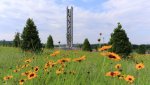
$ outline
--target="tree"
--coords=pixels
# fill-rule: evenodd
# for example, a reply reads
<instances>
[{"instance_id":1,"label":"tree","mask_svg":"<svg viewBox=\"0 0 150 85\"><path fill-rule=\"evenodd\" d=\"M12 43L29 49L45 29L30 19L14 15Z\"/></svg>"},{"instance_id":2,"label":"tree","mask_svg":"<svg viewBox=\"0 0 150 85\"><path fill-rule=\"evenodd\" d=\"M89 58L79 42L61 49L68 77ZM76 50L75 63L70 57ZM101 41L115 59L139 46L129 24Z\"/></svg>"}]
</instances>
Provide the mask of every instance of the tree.
<instances>
[{"instance_id":1,"label":"tree","mask_svg":"<svg viewBox=\"0 0 150 85\"><path fill-rule=\"evenodd\" d=\"M3 46L6 46L6 41L4 39L2 42Z\"/></svg>"},{"instance_id":2,"label":"tree","mask_svg":"<svg viewBox=\"0 0 150 85\"><path fill-rule=\"evenodd\" d=\"M141 54L145 54L146 50L146 46L144 45L140 45L138 48L138 53Z\"/></svg>"},{"instance_id":3,"label":"tree","mask_svg":"<svg viewBox=\"0 0 150 85\"><path fill-rule=\"evenodd\" d=\"M118 22L118 27L114 29L114 33L111 34L111 38L110 39L109 44L112 45L112 48L109 50L116 53L120 55L124 58L126 58L132 51L132 46L129 40L129 38L128 38L126 33L124 29L122 29L122 25L119 23Z\"/></svg>"},{"instance_id":4,"label":"tree","mask_svg":"<svg viewBox=\"0 0 150 85\"><path fill-rule=\"evenodd\" d=\"M53 49L54 48L53 39L51 35L50 34L47 40L47 44L46 47L50 49Z\"/></svg>"},{"instance_id":5,"label":"tree","mask_svg":"<svg viewBox=\"0 0 150 85\"><path fill-rule=\"evenodd\" d=\"M82 49L84 51L92 51L91 46L87 38L84 40L84 41Z\"/></svg>"},{"instance_id":6,"label":"tree","mask_svg":"<svg viewBox=\"0 0 150 85\"><path fill-rule=\"evenodd\" d=\"M13 41L14 46L16 47L20 47L20 33L17 32Z\"/></svg>"},{"instance_id":7,"label":"tree","mask_svg":"<svg viewBox=\"0 0 150 85\"><path fill-rule=\"evenodd\" d=\"M38 33L38 31L35 24L34 24L33 20L29 18L26 23L26 27L25 25L23 32L21 36L22 40L22 45L21 46L22 50L27 51L25 50L30 50L35 52L36 51L41 51L42 46Z\"/></svg>"}]
</instances>

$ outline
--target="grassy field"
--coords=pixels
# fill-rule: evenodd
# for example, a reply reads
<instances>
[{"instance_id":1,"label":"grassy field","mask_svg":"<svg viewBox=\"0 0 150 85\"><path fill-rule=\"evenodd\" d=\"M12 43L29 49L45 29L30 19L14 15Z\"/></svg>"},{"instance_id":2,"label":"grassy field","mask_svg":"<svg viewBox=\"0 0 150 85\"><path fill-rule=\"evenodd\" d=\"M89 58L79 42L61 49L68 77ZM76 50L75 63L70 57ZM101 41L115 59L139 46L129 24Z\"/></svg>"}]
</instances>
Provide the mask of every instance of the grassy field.
<instances>
[{"instance_id":1,"label":"grassy field","mask_svg":"<svg viewBox=\"0 0 150 85\"><path fill-rule=\"evenodd\" d=\"M8 47L0 47L0 85L19 85L19 81L23 79L24 81L25 79L24 85L131 85L150 85L150 55L144 55L132 54L131 59L125 60L123 59L119 61L115 61L111 60L107 57L100 55L100 52L86 52L75 50L70 51L62 50L55 56L53 57L49 55L55 51L53 50L44 50L44 52L40 54L33 54L29 52L25 53L23 53L20 49L16 48ZM121 68L119 69L121 71L121 75L125 76L130 75L134 76L135 79L133 83L129 83L123 79L119 79L118 76L114 77L104 75L108 72L119 70L113 67L117 64L121 64ZM34 73L34 69L37 65L39 70L35 73L36 77L32 79L28 79L28 76L23 76L22 73L30 71ZM136 70L135 66L137 61L137 63L139 63L143 62L145 66L145 68L140 70ZM56 62L63 58L70 58L69 62L62 63L64 64L55 63ZM50 60L54 62L54 66L46 68L45 64L50 61ZM73 60L76 58L82 57L83 56L87 56L80 62L74 62ZM3 78L7 76L12 76L12 78L7 80L3 80L5 79ZM29 60L27 61L25 63L25 60Z\"/></svg>"}]
</instances>

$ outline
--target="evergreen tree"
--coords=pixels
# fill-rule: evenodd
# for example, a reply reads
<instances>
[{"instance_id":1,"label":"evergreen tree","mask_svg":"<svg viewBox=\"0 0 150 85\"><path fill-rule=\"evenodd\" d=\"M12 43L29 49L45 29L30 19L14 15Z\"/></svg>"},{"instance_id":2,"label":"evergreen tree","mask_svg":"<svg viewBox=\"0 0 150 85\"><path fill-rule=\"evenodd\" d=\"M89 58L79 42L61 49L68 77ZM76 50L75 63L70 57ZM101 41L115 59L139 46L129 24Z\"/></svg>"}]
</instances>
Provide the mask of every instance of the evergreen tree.
<instances>
[{"instance_id":1,"label":"evergreen tree","mask_svg":"<svg viewBox=\"0 0 150 85\"><path fill-rule=\"evenodd\" d=\"M2 42L3 47L4 46L6 46L6 41L4 39Z\"/></svg>"},{"instance_id":2,"label":"evergreen tree","mask_svg":"<svg viewBox=\"0 0 150 85\"><path fill-rule=\"evenodd\" d=\"M53 39L51 35L50 34L47 40L47 44L46 47L50 49L53 49L54 48Z\"/></svg>"},{"instance_id":3,"label":"evergreen tree","mask_svg":"<svg viewBox=\"0 0 150 85\"><path fill-rule=\"evenodd\" d=\"M22 45L21 46L22 50L27 51L25 50L37 51L41 51L42 46L38 33L38 31L32 19L29 18L26 23L26 27L25 25L21 38L22 36Z\"/></svg>"},{"instance_id":4,"label":"evergreen tree","mask_svg":"<svg viewBox=\"0 0 150 85\"><path fill-rule=\"evenodd\" d=\"M138 48L138 53L141 54L145 54L146 50L146 46L144 45L140 45Z\"/></svg>"},{"instance_id":5,"label":"evergreen tree","mask_svg":"<svg viewBox=\"0 0 150 85\"><path fill-rule=\"evenodd\" d=\"M20 47L20 33L17 32L13 41L14 46L16 47Z\"/></svg>"},{"instance_id":6,"label":"evergreen tree","mask_svg":"<svg viewBox=\"0 0 150 85\"><path fill-rule=\"evenodd\" d=\"M82 49L84 51L92 51L91 46L87 38L84 40L84 41Z\"/></svg>"},{"instance_id":7,"label":"evergreen tree","mask_svg":"<svg viewBox=\"0 0 150 85\"><path fill-rule=\"evenodd\" d=\"M120 55L124 58L125 58L130 54L132 50L132 46L129 40L129 38L128 38L126 33L124 29L122 29L122 25L119 23L118 22L118 27L114 29L114 33L111 34L111 36L109 44L113 45L111 46L113 47L109 50L116 53Z\"/></svg>"}]
</instances>

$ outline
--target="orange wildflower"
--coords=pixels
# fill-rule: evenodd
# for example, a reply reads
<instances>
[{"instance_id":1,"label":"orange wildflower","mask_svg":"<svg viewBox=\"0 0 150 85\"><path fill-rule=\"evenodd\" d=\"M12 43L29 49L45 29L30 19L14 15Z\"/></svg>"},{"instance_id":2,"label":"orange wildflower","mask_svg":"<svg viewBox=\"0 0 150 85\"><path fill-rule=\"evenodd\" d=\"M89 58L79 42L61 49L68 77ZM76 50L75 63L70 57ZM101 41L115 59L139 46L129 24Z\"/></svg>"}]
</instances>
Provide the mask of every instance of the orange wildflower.
<instances>
[{"instance_id":1,"label":"orange wildflower","mask_svg":"<svg viewBox=\"0 0 150 85\"><path fill-rule=\"evenodd\" d=\"M106 54L110 60L111 59L118 61L121 60L121 57L117 54L110 52L109 52Z\"/></svg>"},{"instance_id":2,"label":"orange wildflower","mask_svg":"<svg viewBox=\"0 0 150 85\"><path fill-rule=\"evenodd\" d=\"M84 56L77 58L73 59L73 61L78 62L80 62L86 59L86 56Z\"/></svg>"},{"instance_id":3,"label":"orange wildflower","mask_svg":"<svg viewBox=\"0 0 150 85\"><path fill-rule=\"evenodd\" d=\"M46 63L45 66L45 68L48 68L49 67L49 63Z\"/></svg>"},{"instance_id":4,"label":"orange wildflower","mask_svg":"<svg viewBox=\"0 0 150 85\"><path fill-rule=\"evenodd\" d=\"M63 73L64 73L64 68L59 68L61 69L56 70L56 74L59 75Z\"/></svg>"},{"instance_id":5,"label":"orange wildflower","mask_svg":"<svg viewBox=\"0 0 150 85\"><path fill-rule=\"evenodd\" d=\"M69 58L63 58L59 60L56 62L61 64L66 62L70 62L71 59Z\"/></svg>"},{"instance_id":6,"label":"orange wildflower","mask_svg":"<svg viewBox=\"0 0 150 85\"><path fill-rule=\"evenodd\" d=\"M125 75L118 75L118 78L121 79L125 79Z\"/></svg>"},{"instance_id":7,"label":"orange wildflower","mask_svg":"<svg viewBox=\"0 0 150 85\"><path fill-rule=\"evenodd\" d=\"M28 78L29 80L34 78L38 76L37 75L35 72L31 72L28 74Z\"/></svg>"},{"instance_id":8,"label":"orange wildflower","mask_svg":"<svg viewBox=\"0 0 150 85\"><path fill-rule=\"evenodd\" d=\"M57 55L53 53L51 54L50 55L50 56L55 57Z\"/></svg>"},{"instance_id":9,"label":"orange wildflower","mask_svg":"<svg viewBox=\"0 0 150 85\"><path fill-rule=\"evenodd\" d=\"M35 72L38 72L39 71L39 67L37 65L34 69Z\"/></svg>"},{"instance_id":10,"label":"orange wildflower","mask_svg":"<svg viewBox=\"0 0 150 85\"><path fill-rule=\"evenodd\" d=\"M136 66L135 66L137 70L143 69L145 67L143 63L138 63L140 64L136 64Z\"/></svg>"},{"instance_id":11,"label":"orange wildflower","mask_svg":"<svg viewBox=\"0 0 150 85\"><path fill-rule=\"evenodd\" d=\"M120 69L121 68L121 64L116 64L115 67L116 69Z\"/></svg>"},{"instance_id":12,"label":"orange wildflower","mask_svg":"<svg viewBox=\"0 0 150 85\"><path fill-rule=\"evenodd\" d=\"M108 72L107 71L106 76L110 76L113 77L117 76L121 74L119 71L115 71L113 72Z\"/></svg>"},{"instance_id":13,"label":"orange wildflower","mask_svg":"<svg viewBox=\"0 0 150 85\"><path fill-rule=\"evenodd\" d=\"M15 72L15 73L20 71L20 69L17 69L12 71Z\"/></svg>"},{"instance_id":14,"label":"orange wildflower","mask_svg":"<svg viewBox=\"0 0 150 85\"><path fill-rule=\"evenodd\" d=\"M21 68L25 68L29 66L29 64L26 64L21 67Z\"/></svg>"},{"instance_id":15,"label":"orange wildflower","mask_svg":"<svg viewBox=\"0 0 150 85\"><path fill-rule=\"evenodd\" d=\"M8 80L14 77L12 76L7 76L2 79L7 80Z\"/></svg>"},{"instance_id":16,"label":"orange wildflower","mask_svg":"<svg viewBox=\"0 0 150 85\"><path fill-rule=\"evenodd\" d=\"M130 83L133 83L135 79L134 76L129 75L128 74L125 78L126 81Z\"/></svg>"},{"instance_id":17,"label":"orange wildflower","mask_svg":"<svg viewBox=\"0 0 150 85\"><path fill-rule=\"evenodd\" d=\"M44 71L47 72L48 70L47 66L46 68L45 66Z\"/></svg>"},{"instance_id":18,"label":"orange wildflower","mask_svg":"<svg viewBox=\"0 0 150 85\"><path fill-rule=\"evenodd\" d=\"M19 79L19 85L23 85L26 80L25 79L21 79L20 81Z\"/></svg>"},{"instance_id":19,"label":"orange wildflower","mask_svg":"<svg viewBox=\"0 0 150 85\"><path fill-rule=\"evenodd\" d=\"M61 51L55 51L54 54L56 54L56 55L61 53L59 52Z\"/></svg>"},{"instance_id":20,"label":"orange wildflower","mask_svg":"<svg viewBox=\"0 0 150 85\"><path fill-rule=\"evenodd\" d=\"M25 60L26 63L29 63L33 61L30 59Z\"/></svg>"},{"instance_id":21,"label":"orange wildflower","mask_svg":"<svg viewBox=\"0 0 150 85\"><path fill-rule=\"evenodd\" d=\"M60 51L56 51L51 54L49 55L53 57L54 57L59 54L60 54Z\"/></svg>"},{"instance_id":22,"label":"orange wildflower","mask_svg":"<svg viewBox=\"0 0 150 85\"><path fill-rule=\"evenodd\" d=\"M55 62L51 60L45 64L45 68L51 67L49 68L55 67L53 66L57 63L53 63Z\"/></svg>"},{"instance_id":23,"label":"orange wildflower","mask_svg":"<svg viewBox=\"0 0 150 85\"><path fill-rule=\"evenodd\" d=\"M22 76L28 76L31 71L26 71L28 72L21 73Z\"/></svg>"},{"instance_id":24,"label":"orange wildflower","mask_svg":"<svg viewBox=\"0 0 150 85\"><path fill-rule=\"evenodd\" d=\"M55 66L57 64L55 63L50 61L48 62L49 64L50 69L51 68Z\"/></svg>"},{"instance_id":25,"label":"orange wildflower","mask_svg":"<svg viewBox=\"0 0 150 85\"><path fill-rule=\"evenodd\" d=\"M110 45L108 46L102 46L102 47L97 50L99 51L104 51L109 49L113 46Z\"/></svg>"}]
</instances>

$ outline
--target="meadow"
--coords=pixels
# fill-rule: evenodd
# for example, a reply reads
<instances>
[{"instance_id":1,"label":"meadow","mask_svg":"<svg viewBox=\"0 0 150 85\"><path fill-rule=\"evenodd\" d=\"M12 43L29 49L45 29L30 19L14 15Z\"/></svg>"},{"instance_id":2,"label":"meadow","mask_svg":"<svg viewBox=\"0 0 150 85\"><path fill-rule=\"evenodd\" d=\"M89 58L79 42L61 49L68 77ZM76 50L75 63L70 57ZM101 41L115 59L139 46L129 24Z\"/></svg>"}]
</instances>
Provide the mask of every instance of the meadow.
<instances>
[{"instance_id":1,"label":"meadow","mask_svg":"<svg viewBox=\"0 0 150 85\"><path fill-rule=\"evenodd\" d=\"M57 49L53 50L44 49L43 53L33 54L35 53L27 52L22 52L21 49L12 47L0 47L0 85L17 85L21 84L28 85L150 85L150 55L146 54L145 55L141 55L134 53L131 55L129 59L122 59L118 61L112 60L105 56L100 52L86 52L79 50L61 50ZM112 71L117 71L122 73L116 76L111 76L105 75L109 72L114 72ZM127 75L131 75L134 76L134 80L131 82L129 82L123 78L127 76ZM136 70L136 64L138 63L142 63L144 64L144 68L140 70ZM115 68L115 64L119 64L122 66L118 68L120 69ZM28 73L33 73L32 76L27 76L30 74Z\"/></svg>"}]
</instances>

